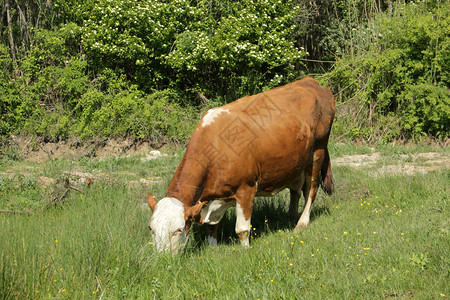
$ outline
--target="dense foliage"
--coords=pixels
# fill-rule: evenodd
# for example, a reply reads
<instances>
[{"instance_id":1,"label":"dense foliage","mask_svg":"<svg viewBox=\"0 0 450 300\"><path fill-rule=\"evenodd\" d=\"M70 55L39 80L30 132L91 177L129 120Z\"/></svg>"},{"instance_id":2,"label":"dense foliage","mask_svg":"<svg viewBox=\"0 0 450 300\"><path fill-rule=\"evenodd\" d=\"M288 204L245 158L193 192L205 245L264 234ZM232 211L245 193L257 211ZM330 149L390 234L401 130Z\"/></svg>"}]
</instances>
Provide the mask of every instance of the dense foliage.
<instances>
[{"instance_id":1,"label":"dense foliage","mask_svg":"<svg viewBox=\"0 0 450 300\"><path fill-rule=\"evenodd\" d=\"M369 137L381 130L385 139L390 139L406 133L415 136L423 134L429 134L437 136L448 136L450 128L450 39L448 34L450 30L450 5L428 5L411 3L413 4L397 6L390 14L381 14L370 22L360 27L354 38L360 40L356 43L361 46L360 53L340 59L332 72L329 73L329 83L344 103L347 99L354 100L353 108L362 108L356 122L349 122L355 120L355 113L349 113L347 127L351 136L358 137Z\"/></svg>"},{"instance_id":2,"label":"dense foliage","mask_svg":"<svg viewBox=\"0 0 450 300\"><path fill-rule=\"evenodd\" d=\"M446 0L410 1L394 4L382 0L289 1L267 0L225 1L187 0L149 1L131 0L69 1L3 0L0 28L0 135L7 136L12 133L33 134L55 141L72 137L130 137L158 142L170 140L186 141L201 112L206 108L293 81L311 73L323 74L317 78L332 89L340 103L335 133L353 137L393 139L404 136L413 137L428 134L446 137L449 131L449 7Z\"/></svg>"}]
</instances>

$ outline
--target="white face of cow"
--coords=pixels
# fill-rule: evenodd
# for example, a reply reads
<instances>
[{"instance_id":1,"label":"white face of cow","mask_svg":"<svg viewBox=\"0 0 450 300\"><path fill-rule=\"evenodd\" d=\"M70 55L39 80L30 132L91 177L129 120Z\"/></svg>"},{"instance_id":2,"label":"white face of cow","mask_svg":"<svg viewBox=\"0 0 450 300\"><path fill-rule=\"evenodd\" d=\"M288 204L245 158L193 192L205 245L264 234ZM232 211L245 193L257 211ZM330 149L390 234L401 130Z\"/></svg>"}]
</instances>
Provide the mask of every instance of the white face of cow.
<instances>
[{"instance_id":1,"label":"white face of cow","mask_svg":"<svg viewBox=\"0 0 450 300\"><path fill-rule=\"evenodd\" d=\"M153 211L150 221L149 226L151 230L153 242L156 248L159 252L166 251L172 251L176 253L180 252L185 246L188 240L188 237L186 233L184 215L184 206L180 201L175 198L164 198L158 202Z\"/></svg>"}]
</instances>

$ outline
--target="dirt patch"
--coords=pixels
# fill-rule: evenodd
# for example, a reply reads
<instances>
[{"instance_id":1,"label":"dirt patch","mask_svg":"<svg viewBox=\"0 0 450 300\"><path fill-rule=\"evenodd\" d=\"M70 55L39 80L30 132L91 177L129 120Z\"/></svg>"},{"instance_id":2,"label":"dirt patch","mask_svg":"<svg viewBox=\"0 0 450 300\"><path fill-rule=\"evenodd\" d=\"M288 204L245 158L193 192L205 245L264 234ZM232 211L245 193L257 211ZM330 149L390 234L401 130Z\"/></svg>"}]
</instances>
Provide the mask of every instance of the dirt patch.
<instances>
[{"instance_id":1,"label":"dirt patch","mask_svg":"<svg viewBox=\"0 0 450 300\"><path fill-rule=\"evenodd\" d=\"M401 154L397 159L399 163L392 163L392 162L392 158L388 158L391 162L385 164L383 161L384 157L379 152L373 152L375 153L360 155L346 155L333 159L332 160L332 166L346 166L354 168L370 168L375 176L402 174L412 175L418 173L425 174L431 171L450 168L450 155L443 153L434 152L411 154ZM380 167L380 162L383 165Z\"/></svg>"},{"instance_id":2,"label":"dirt patch","mask_svg":"<svg viewBox=\"0 0 450 300\"><path fill-rule=\"evenodd\" d=\"M333 159L332 160L332 165L339 166L360 167L368 166L372 166L377 163L380 159L382 154L378 153L372 153L374 154L354 155L346 155Z\"/></svg>"},{"instance_id":3,"label":"dirt patch","mask_svg":"<svg viewBox=\"0 0 450 300\"><path fill-rule=\"evenodd\" d=\"M105 139L86 141L82 142L79 140L74 139L58 142L46 142L42 139L25 137L12 136L8 143L9 145L17 148L21 157L28 161L39 162L45 162L52 159L74 159L82 157L92 157L103 158L115 156L128 155L141 155L148 154L152 150L151 146L148 142L142 141L137 142L131 139Z\"/></svg>"},{"instance_id":4,"label":"dirt patch","mask_svg":"<svg viewBox=\"0 0 450 300\"><path fill-rule=\"evenodd\" d=\"M46 188L52 186L56 183L56 179L48 177L41 176L36 178L37 182L42 186Z\"/></svg>"}]
</instances>

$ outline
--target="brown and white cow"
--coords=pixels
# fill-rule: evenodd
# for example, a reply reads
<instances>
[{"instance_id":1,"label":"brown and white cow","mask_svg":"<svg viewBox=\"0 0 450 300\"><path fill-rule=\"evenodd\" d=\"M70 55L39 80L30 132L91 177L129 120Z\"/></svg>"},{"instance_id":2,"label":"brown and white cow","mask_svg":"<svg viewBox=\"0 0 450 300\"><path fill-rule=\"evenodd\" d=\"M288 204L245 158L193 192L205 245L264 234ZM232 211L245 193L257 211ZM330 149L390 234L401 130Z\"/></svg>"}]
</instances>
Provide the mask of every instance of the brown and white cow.
<instances>
[{"instance_id":1,"label":"brown and white cow","mask_svg":"<svg viewBox=\"0 0 450 300\"><path fill-rule=\"evenodd\" d=\"M171 181L165 198L157 202L152 195L148 194L148 205L153 211L149 226L152 232L153 242L159 251L170 250L177 252L183 249L187 242L189 229L194 221L209 224L210 235L208 241L212 244L217 243L216 237L217 227L227 208L235 206L237 218L235 230L243 246L249 246L250 221L255 196L272 196L286 188L290 188L290 199L289 216L296 217L301 191L305 198L305 205L301 216L294 230L299 230L309 225L311 207L320 183L327 193L331 194L333 186L330 160L327 145L335 111L334 97L330 91L311 78L306 78L256 95L242 98L226 105L209 110L203 117L193 133L184 156Z\"/></svg>"}]
</instances>

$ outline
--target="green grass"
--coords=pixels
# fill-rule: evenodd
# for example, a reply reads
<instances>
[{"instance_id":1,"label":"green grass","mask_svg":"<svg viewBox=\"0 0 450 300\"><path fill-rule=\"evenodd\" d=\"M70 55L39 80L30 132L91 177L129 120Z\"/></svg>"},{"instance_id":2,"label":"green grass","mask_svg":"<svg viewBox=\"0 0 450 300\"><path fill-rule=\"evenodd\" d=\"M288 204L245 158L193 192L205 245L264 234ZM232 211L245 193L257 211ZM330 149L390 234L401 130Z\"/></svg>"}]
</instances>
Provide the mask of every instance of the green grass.
<instances>
[{"instance_id":1,"label":"green grass","mask_svg":"<svg viewBox=\"0 0 450 300\"><path fill-rule=\"evenodd\" d=\"M150 189L160 198L164 193L182 154L181 150L172 152L169 157L143 162L137 157L98 159L81 159L74 161L56 160L43 164L35 164L14 159L0 165L0 209L31 209L35 214L0 214L0 298L135 299L228 299L379 299L388 298L445 299L449 298L449 194L450 170L443 169L425 174L372 176L373 169L354 169L343 166L333 168L337 193L330 197L320 193L314 205L310 228L296 234L291 231L294 225L286 219L288 193L284 192L273 198L257 198L252 221L251 249L242 249L234 233L234 211L230 208L219 228L220 246L208 247L204 242L206 228L195 225L195 233L185 252L180 256L160 255L153 251L147 227L150 212L143 208L146 192ZM61 206L44 209L50 198L52 186L42 187L37 182L37 177L65 178L64 171L90 172L97 178L82 192L70 191ZM371 153L367 150L345 144L330 147L331 156ZM420 153L420 146L413 150L392 147L376 148L394 164L396 153ZM142 178L160 178L161 183L148 186L134 182ZM23 175L11 175L11 170Z\"/></svg>"}]
</instances>

